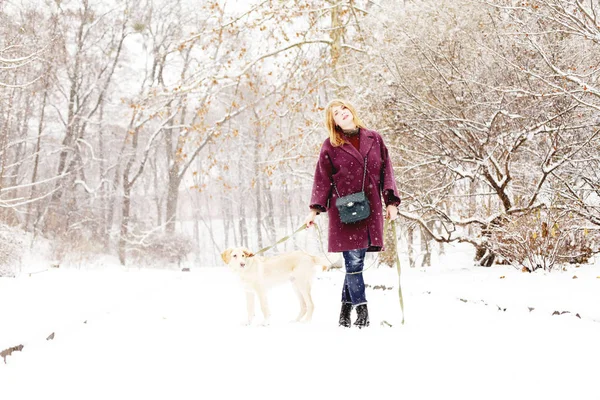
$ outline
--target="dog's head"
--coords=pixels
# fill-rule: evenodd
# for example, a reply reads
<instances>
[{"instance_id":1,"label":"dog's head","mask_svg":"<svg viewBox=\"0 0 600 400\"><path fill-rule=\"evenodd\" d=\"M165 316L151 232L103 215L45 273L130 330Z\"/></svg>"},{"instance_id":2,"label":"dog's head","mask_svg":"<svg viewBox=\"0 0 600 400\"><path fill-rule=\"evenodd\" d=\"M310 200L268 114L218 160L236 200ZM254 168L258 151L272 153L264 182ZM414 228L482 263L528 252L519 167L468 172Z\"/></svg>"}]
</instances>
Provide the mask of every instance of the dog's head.
<instances>
[{"instance_id":1,"label":"dog's head","mask_svg":"<svg viewBox=\"0 0 600 400\"><path fill-rule=\"evenodd\" d=\"M254 255L251 251L246 248L238 247L240 248L228 248L220 255L225 263L226 264L234 268L244 269L247 265L248 259Z\"/></svg>"}]
</instances>

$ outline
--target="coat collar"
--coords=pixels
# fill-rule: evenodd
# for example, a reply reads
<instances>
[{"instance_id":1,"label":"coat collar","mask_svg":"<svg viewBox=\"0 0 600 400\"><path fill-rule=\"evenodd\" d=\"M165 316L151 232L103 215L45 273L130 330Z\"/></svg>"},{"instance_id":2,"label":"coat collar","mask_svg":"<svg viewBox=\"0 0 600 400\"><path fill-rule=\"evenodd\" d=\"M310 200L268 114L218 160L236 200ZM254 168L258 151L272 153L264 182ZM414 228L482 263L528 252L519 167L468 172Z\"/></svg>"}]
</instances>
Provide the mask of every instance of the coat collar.
<instances>
[{"instance_id":1,"label":"coat collar","mask_svg":"<svg viewBox=\"0 0 600 400\"><path fill-rule=\"evenodd\" d=\"M360 128L359 136L359 144L360 152L356 150L356 149L352 144L348 143L344 143L340 148L350 154L362 163L370 150L375 140L373 133L369 130L364 128Z\"/></svg>"}]
</instances>

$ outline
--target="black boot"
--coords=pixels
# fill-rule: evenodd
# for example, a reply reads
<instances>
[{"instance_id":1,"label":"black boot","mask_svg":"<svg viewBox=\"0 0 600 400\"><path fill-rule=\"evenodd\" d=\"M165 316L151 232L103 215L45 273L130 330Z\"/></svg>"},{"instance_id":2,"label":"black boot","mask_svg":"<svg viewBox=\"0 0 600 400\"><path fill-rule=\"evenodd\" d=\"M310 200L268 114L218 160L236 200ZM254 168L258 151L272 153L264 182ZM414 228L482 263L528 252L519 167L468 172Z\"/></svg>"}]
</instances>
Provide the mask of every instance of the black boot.
<instances>
[{"instance_id":1,"label":"black boot","mask_svg":"<svg viewBox=\"0 0 600 400\"><path fill-rule=\"evenodd\" d=\"M366 304L361 304L357 306L356 305L357 318L355 322L354 321L354 325L360 328L367 327L369 326L369 318L367 306Z\"/></svg>"},{"instance_id":2,"label":"black boot","mask_svg":"<svg viewBox=\"0 0 600 400\"><path fill-rule=\"evenodd\" d=\"M339 326L350 328L351 326L351 318L352 304L350 303L342 303L342 305L339 320Z\"/></svg>"}]
</instances>

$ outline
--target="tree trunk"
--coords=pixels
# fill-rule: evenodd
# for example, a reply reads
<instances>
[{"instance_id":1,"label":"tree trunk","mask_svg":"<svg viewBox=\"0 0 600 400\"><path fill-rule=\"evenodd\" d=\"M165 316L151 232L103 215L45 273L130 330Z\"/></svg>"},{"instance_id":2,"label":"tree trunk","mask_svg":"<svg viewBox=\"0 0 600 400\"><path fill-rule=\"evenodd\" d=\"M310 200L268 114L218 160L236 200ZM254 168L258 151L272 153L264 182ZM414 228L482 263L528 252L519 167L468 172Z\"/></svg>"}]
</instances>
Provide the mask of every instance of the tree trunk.
<instances>
[{"instance_id":1,"label":"tree trunk","mask_svg":"<svg viewBox=\"0 0 600 400\"><path fill-rule=\"evenodd\" d=\"M248 247L248 233L246 221L246 215L245 211L246 207L246 202L243 197L239 203L238 217L239 219L238 225L239 225L240 246L244 247ZM244 180L241 172L239 175L239 187L241 187ZM238 164L239 171L243 171L241 158Z\"/></svg>"},{"instance_id":2,"label":"tree trunk","mask_svg":"<svg viewBox=\"0 0 600 400\"><path fill-rule=\"evenodd\" d=\"M344 28L342 25L341 16L342 9L340 3L333 3L331 10L331 28L330 35L331 41L330 52L332 73L335 83L335 87L333 88L336 98L343 98L343 86L342 82L343 76L342 71L338 67L340 63L340 59L342 54L342 43Z\"/></svg>"},{"instance_id":3,"label":"tree trunk","mask_svg":"<svg viewBox=\"0 0 600 400\"><path fill-rule=\"evenodd\" d=\"M19 184L19 171L22 165L22 160L25 158L24 155L26 148L24 141L16 145L16 149L13 162L14 168L11 173L10 186L15 187ZM17 122L18 126L17 131L18 138L28 138L28 125L29 117L31 114L31 99L29 98L26 102L26 107L24 112L22 113L21 118L17 117ZM13 189L11 197L15 198L20 195L19 191ZM20 218L20 214L16 213L17 217Z\"/></svg>"},{"instance_id":4,"label":"tree trunk","mask_svg":"<svg viewBox=\"0 0 600 400\"><path fill-rule=\"evenodd\" d=\"M7 149L8 151L9 136L10 128L9 123L11 119L11 114L12 114L15 89L10 94L6 111L6 117L3 124L0 128L0 193L5 186L4 180L6 166L8 159Z\"/></svg>"},{"instance_id":5,"label":"tree trunk","mask_svg":"<svg viewBox=\"0 0 600 400\"><path fill-rule=\"evenodd\" d=\"M445 255L445 243L441 241L437 244L439 244L439 248L438 253L439 256ZM437 233L440 235L444 233L444 229L441 223L437 226Z\"/></svg>"},{"instance_id":6,"label":"tree trunk","mask_svg":"<svg viewBox=\"0 0 600 400\"><path fill-rule=\"evenodd\" d=\"M102 223L101 232L104 250L108 251L110 244L110 233L112 226L112 219L109 219L109 215L113 216L109 211L109 204L112 191L113 192L111 187L105 183L101 183L100 189L101 219ZM107 164L105 156L104 140L104 103L100 104L99 119L98 144L98 151L100 162L101 179L106 178L106 172Z\"/></svg>"},{"instance_id":7,"label":"tree trunk","mask_svg":"<svg viewBox=\"0 0 600 400\"><path fill-rule=\"evenodd\" d=\"M234 213L233 204L230 204L231 210L231 227L233 234L233 241L236 246L237 244L241 242L238 237L237 233L236 228Z\"/></svg>"},{"instance_id":8,"label":"tree trunk","mask_svg":"<svg viewBox=\"0 0 600 400\"><path fill-rule=\"evenodd\" d=\"M255 134L254 161L254 180L255 184L256 214L256 221L257 243L258 249L263 249L262 231L261 227L262 221L262 209L261 198L262 200L261 190L260 167L259 169L260 156L259 152L260 144L260 132L258 128ZM255 115L258 121L258 116L255 110Z\"/></svg>"},{"instance_id":9,"label":"tree trunk","mask_svg":"<svg viewBox=\"0 0 600 400\"><path fill-rule=\"evenodd\" d=\"M270 244L271 243L275 243L277 240L277 236L275 224L275 220L274 215L276 211L274 207L272 192L269 186L264 187L264 193L267 204L266 210L268 211L264 218L266 225L266 229ZM273 248L277 251L277 245Z\"/></svg>"},{"instance_id":10,"label":"tree trunk","mask_svg":"<svg viewBox=\"0 0 600 400\"><path fill-rule=\"evenodd\" d=\"M495 260L495 254L491 250L484 246L477 246L476 249L475 261L481 266L486 267L491 267Z\"/></svg>"},{"instance_id":11,"label":"tree trunk","mask_svg":"<svg viewBox=\"0 0 600 400\"><path fill-rule=\"evenodd\" d=\"M44 124L45 111L48 93L45 89L40 112L40 117L38 125L38 132L34 154L35 154L34 161L32 176L31 181L32 185L30 195L30 200L36 198L38 194L37 185L36 186L38 172L40 155L41 147L41 140ZM26 227L29 228L30 219L33 212L32 207L34 207L34 203L29 203L27 207ZM39 207L36 204L35 209L39 211ZM40 213L36 210L36 214ZM36 219L40 218L38 216Z\"/></svg>"},{"instance_id":12,"label":"tree trunk","mask_svg":"<svg viewBox=\"0 0 600 400\"><path fill-rule=\"evenodd\" d=\"M157 226L161 226L163 222L162 214L162 210L163 206L161 198L159 189L161 186L159 180L159 174L158 169L155 162L151 158L151 163L153 172L154 192L154 198L156 209L156 222Z\"/></svg>"},{"instance_id":13,"label":"tree trunk","mask_svg":"<svg viewBox=\"0 0 600 400\"><path fill-rule=\"evenodd\" d=\"M477 209L477 196L476 198L477 185L475 179L471 179L469 186L469 198L468 217L471 218L475 216ZM468 235L473 237L474 231L473 224L468 224Z\"/></svg>"},{"instance_id":14,"label":"tree trunk","mask_svg":"<svg viewBox=\"0 0 600 400\"><path fill-rule=\"evenodd\" d=\"M431 266L431 250L430 241L431 239L429 233L423 228L421 228L421 253L423 256L422 267L427 267ZM426 224L430 227L430 221Z\"/></svg>"},{"instance_id":15,"label":"tree trunk","mask_svg":"<svg viewBox=\"0 0 600 400\"><path fill-rule=\"evenodd\" d=\"M284 218L284 221L289 221L289 232L294 232L296 228L295 228L292 211L292 199L290 198L288 186L286 181L283 186L283 192L284 198L282 202L284 205L284 212L281 217ZM297 235L292 238L294 244L298 243L297 242ZM288 242L284 242L285 250L289 249L288 248Z\"/></svg>"},{"instance_id":16,"label":"tree trunk","mask_svg":"<svg viewBox=\"0 0 600 400\"><path fill-rule=\"evenodd\" d=\"M257 243L258 249L262 249L263 247L262 232L262 228L261 224L262 218L261 195L261 179L257 178L255 186L256 206L256 223L257 239ZM258 163L256 163L255 174L258 177Z\"/></svg>"},{"instance_id":17,"label":"tree trunk","mask_svg":"<svg viewBox=\"0 0 600 400\"><path fill-rule=\"evenodd\" d=\"M232 216L231 204L223 197L223 204L222 208L223 212L223 220L224 242L224 247L227 248L229 247L229 231L231 226Z\"/></svg>"},{"instance_id":18,"label":"tree trunk","mask_svg":"<svg viewBox=\"0 0 600 400\"><path fill-rule=\"evenodd\" d=\"M166 233L171 234L175 232L175 227L177 208L179 189L181 179L179 176L179 170L177 162L174 163L169 173L169 177L167 197L166 208Z\"/></svg>"},{"instance_id":19,"label":"tree trunk","mask_svg":"<svg viewBox=\"0 0 600 400\"><path fill-rule=\"evenodd\" d=\"M131 186L125 183L123 186L124 194L123 193L122 214L121 225L119 241L118 248L118 254L119 260L122 265L126 265L126 251L128 234L129 230L130 208L130 202Z\"/></svg>"},{"instance_id":20,"label":"tree trunk","mask_svg":"<svg viewBox=\"0 0 600 400\"><path fill-rule=\"evenodd\" d=\"M75 63L73 75L70 79L70 85L68 105L65 136L62 142L62 149L59 155L59 160L57 172L57 177L67 172L67 156L71 153L74 140L75 132L77 132L76 125L75 104L77 100L77 87L79 79L80 58L77 53L75 56ZM62 187L64 183L59 179L56 184L56 190L52 196L52 203L55 204L61 199L63 191ZM79 43L78 54L81 50L82 43ZM83 25L79 28L83 29ZM80 36L82 33L80 30Z\"/></svg>"}]
</instances>

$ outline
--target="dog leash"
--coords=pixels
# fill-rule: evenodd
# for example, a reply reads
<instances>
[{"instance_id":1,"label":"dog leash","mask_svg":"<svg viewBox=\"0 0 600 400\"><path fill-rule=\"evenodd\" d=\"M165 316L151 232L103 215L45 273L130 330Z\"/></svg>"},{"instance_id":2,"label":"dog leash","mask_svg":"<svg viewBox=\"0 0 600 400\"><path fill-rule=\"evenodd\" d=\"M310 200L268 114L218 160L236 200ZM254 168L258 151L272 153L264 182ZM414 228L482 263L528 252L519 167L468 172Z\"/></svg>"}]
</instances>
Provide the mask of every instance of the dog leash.
<instances>
[{"instance_id":1,"label":"dog leash","mask_svg":"<svg viewBox=\"0 0 600 400\"><path fill-rule=\"evenodd\" d=\"M272 245L264 248L255 253L254 252L254 256L261 254L281 243L287 240L299 232L307 228L306 224L303 224L303 225L291 234L284 237Z\"/></svg>"},{"instance_id":2,"label":"dog leash","mask_svg":"<svg viewBox=\"0 0 600 400\"><path fill-rule=\"evenodd\" d=\"M396 261L398 276L398 291L400 307L402 312L402 319L401 324L404 325L405 321L404 303L403 298L401 286L401 267L398 250L397 236L396 225L395 221L389 222L392 224L394 239L395 247Z\"/></svg>"},{"instance_id":3,"label":"dog leash","mask_svg":"<svg viewBox=\"0 0 600 400\"><path fill-rule=\"evenodd\" d=\"M280 239L275 243L271 245L261 249L257 252L252 255L255 256L263 253L276 246L276 245L286 241L301 231L307 229L307 225L304 224L291 234L284 237ZM318 224L315 221L314 224L317 230L319 240L321 245L321 249L325 257L331 266L334 263L327 257L327 253L324 251L324 247L321 230ZM371 268L376 263L377 259L375 259L368 267L363 269L362 271L346 273L347 274L358 274L363 272Z\"/></svg>"},{"instance_id":4,"label":"dog leash","mask_svg":"<svg viewBox=\"0 0 600 400\"><path fill-rule=\"evenodd\" d=\"M265 252L279 244L289 239L301 231L307 229L307 225L304 224L291 234L284 237L280 239L274 244L261 249L257 252L252 255L255 256ZM321 231L317 223L315 221L314 224L316 226L319 237L319 240L321 244L321 249L325 257L331 266L334 263L327 257L327 253L324 250L322 238Z\"/></svg>"}]
</instances>

